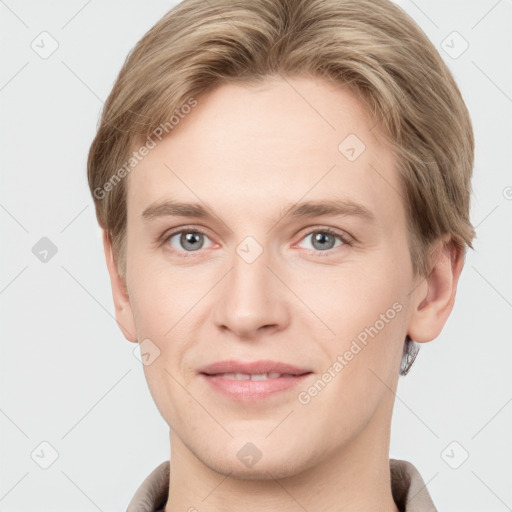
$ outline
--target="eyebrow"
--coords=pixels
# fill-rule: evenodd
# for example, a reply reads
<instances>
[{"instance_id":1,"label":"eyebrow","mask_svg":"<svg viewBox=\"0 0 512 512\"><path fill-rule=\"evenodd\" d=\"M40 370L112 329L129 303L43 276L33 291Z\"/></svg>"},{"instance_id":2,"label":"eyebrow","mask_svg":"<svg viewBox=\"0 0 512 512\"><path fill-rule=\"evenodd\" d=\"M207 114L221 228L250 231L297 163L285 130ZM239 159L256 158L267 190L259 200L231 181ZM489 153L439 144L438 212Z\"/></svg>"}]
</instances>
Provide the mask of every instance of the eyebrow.
<instances>
[{"instance_id":1,"label":"eyebrow","mask_svg":"<svg viewBox=\"0 0 512 512\"><path fill-rule=\"evenodd\" d=\"M363 205L347 199L331 200L311 201L289 204L281 210L281 217L290 217L296 219L320 216L353 216L360 217L370 222L374 222L376 218L375 214ZM208 207L198 203L188 203L172 200L165 200L150 205L142 212L141 216L144 221L149 221L153 219L161 217L176 216L206 218L219 217Z\"/></svg>"}]
</instances>

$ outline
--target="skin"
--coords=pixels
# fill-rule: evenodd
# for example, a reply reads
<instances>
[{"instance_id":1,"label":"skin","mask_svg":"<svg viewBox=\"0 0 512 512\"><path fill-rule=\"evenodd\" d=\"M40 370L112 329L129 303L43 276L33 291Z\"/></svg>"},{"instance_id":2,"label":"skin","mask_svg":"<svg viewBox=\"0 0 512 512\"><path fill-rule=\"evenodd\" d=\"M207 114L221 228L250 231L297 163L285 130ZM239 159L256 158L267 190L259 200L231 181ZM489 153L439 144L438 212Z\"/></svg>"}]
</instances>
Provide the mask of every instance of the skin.
<instances>
[{"instance_id":1,"label":"skin","mask_svg":"<svg viewBox=\"0 0 512 512\"><path fill-rule=\"evenodd\" d=\"M390 423L405 334L420 343L438 337L452 309L463 258L445 239L433 250L433 270L426 279L414 275L407 243L406 216L393 154L381 139L356 95L323 79L297 78L269 79L258 87L224 84L199 99L197 107L128 175L127 271L126 284L120 279L106 234L104 244L118 323L129 342L151 339L161 354L144 369L149 388L161 414L170 427L171 475L167 512L191 510L211 511L398 511L391 494L389 470ZM313 372L306 384L255 403L235 402L211 389L196 374L201 366L224 359L254 360L271 359L307 368ZM373 325L396 302L402 308L307 405L299 402L298 393L309 388L351 345L364 328ZM374 222L354 215L322 216L294 219L281 215L285 207L301 200L350 200L363 205L374 214ZM207 205L216 213L214 218L163 217L144 221L141 214L149 205L170 199ZM338 149L339 143L353 132L367 147L352 163ZM254 262L248 264L235 249L250 234L264 250ZM171 238L171 227L205 232L196 251L180 244L180 234ZM315 244L312 234L327 227L353 239L349 244L337 238L327 247ZM261 459L250 468L241 462L236 453L250 441L261 451Z\"/></svg>"}]
</instances>

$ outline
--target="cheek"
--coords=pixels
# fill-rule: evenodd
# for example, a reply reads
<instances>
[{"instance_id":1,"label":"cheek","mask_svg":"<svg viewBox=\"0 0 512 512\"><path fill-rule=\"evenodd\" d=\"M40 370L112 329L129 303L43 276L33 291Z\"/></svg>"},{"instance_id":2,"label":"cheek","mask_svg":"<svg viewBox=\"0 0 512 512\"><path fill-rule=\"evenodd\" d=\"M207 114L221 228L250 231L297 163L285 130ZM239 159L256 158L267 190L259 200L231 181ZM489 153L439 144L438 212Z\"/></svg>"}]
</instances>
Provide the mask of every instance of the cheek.
<instances>
[{"instance_id":1,"label":"cheek","mask_svg":"<svg viewBox=\"0 0 512 512\"><path fill-rule=\"evenodd\" d=\"M302 321L306 323L324 354L328 366L324 369L328 380L331 374L336 376L326 386L327 390L325 397L336 403L341 401L348 410L360 410L363 415L377 406L379 399L386 390L386 385L391 387L398 371L406 332L407 319L406 302L406 282L401 274L399 265L387 264L381 260L380 264L365 265L364 270L353 268L347 274L340 268L333 280L334 268L322 275L317 273L314 283L302 283L301 293L307 300L320 322L307 311L300 314ZM357 400L364 400L359 405Z\"/></svg>"},{"instance_id":2,"label":"cheek","mask_svg":"<svg viewBox=\"0 0 512 512\"><path fill-rule=\"evenodd\" d=\"M140 335L147 337L151 335L164 339L172 336L174 330L181 318L186 321L187 312L206 290L200 290L191 281L189 273L182 269L173 269L170 264L163 265L153 258L141 256L132 258L131 279L133 293L131 293L131 304L134 317Z\"/></svg>"},{"instance_id":3,"label":"cheek","mask_svg":"<svg viewBox=\"0 0 512 512\"><path fill-rule=\"evenodd\" d=\"M331 339L340 349L347 342L354 338L366 328L378 323L377 327L381 330L384 324L380 320L382 314L386 326L391 323L396 323L395 319L399 316L397 311L404 302L406 283L401 274L399 265L389 264L382 260L373 262L369 258L359 264L317 267L314 272L314 277L300 277L288 276L287 282L291 288L310 310L297 303L296 312L303 322L307 322L311 326L316 325L320 337Z\"/></svg>"},{"instance_id":4,"label":"cheek","mask_svg":"<svg viewBox=\"0 0 512 512\"><path fill-rule=\"evenodd\" d=\"M151 363L143 366L145 377L154 402L163 418L174 428L173 421L179 421L183 411L195 407L182 386L187 384L181 371L186 351L190 349L190 340L194 338L192 328L194 313L193 305L198 299L185 283L175 276L153 273L147 270L138 276L138 290L132 302L132 306L139 339L149 338L156 346L158 355Z\"/></svg>"},{"instance_id":5,"label":"cheek","mask_svg":"<svg viewBox=\"0 0 512 512\"><path fill-rule=\"evenodd\" d=\"M388 389L393 389L398 372L403 345L405 309L399 302L389 302L392 297L387 297L363 311L359 311L355 308L348 310L349 302L344 315L340 315L336 323L332 322L337 333L336 339L318 340L327 358L328 363L313 386L304 390L299 400L302 413L309 418L323 418L320 426L326 438L350 439L368 423L379 410L389 404L393 396ZM379 316L382 312L384 320Z\"/></svg>"}]
</instances>

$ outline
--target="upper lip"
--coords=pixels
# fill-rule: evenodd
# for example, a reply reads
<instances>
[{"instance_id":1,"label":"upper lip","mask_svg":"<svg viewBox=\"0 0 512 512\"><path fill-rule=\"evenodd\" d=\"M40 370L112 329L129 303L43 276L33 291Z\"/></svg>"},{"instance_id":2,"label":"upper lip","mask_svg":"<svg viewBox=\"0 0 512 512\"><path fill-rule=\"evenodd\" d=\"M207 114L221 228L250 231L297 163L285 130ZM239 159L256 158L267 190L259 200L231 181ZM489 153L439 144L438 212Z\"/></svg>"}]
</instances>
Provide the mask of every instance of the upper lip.
<instances>
[{"instance_id":1,"label":"upper lip","mask_svg":"<svg viewBox=\"0 0 512 512\"><path fill-rule=\"evenodd\" d=\"M203 367L199 369L199 373L209 374L210 375L228 373L240 373L252 375L257 374L267 374L273 372L283 374L300 375L312 372L310 370L281 362L269 360L262 360L247 362L232 360L227 360L223 361L219 361Z\"/></svg>"}]
</instances>

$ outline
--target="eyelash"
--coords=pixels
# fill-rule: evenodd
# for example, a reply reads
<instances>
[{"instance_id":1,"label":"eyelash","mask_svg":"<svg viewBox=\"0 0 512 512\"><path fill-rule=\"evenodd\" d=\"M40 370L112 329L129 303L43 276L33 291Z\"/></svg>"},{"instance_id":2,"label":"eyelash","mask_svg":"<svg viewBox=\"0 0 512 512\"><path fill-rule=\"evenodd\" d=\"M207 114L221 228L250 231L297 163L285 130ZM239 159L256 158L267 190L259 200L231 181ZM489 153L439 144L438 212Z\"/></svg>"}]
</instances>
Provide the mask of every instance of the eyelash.
<instances>
[{"instance_id":1,"label":"eyelash","mask_svg":"<svg viewBox=\"0 0 512 512\"><path fill-rule=\"evenodd\" d=\"M343 235L331 228L327 227L317 227L304 235L300 240L301 241L315 233L326 233L338 238L342 241L342 245L335 248L332 248L325 251L321 251L312 249L308 249L309 252L313 252L321 257L329 257L333 251L345 245L349 246L353 244L353 239L347 235ZM176 231L170 233L166 233L162 236L161 245L167 243L174 235L185 233L190 233L201 234L208 237L207 233L199 229L185 226ZM200 250L196 251L180 251L180 257L188 258L198 256L195 252L200 252ZM176 250L172 249L173 253Z\"/></svg>"}]
</instances>

